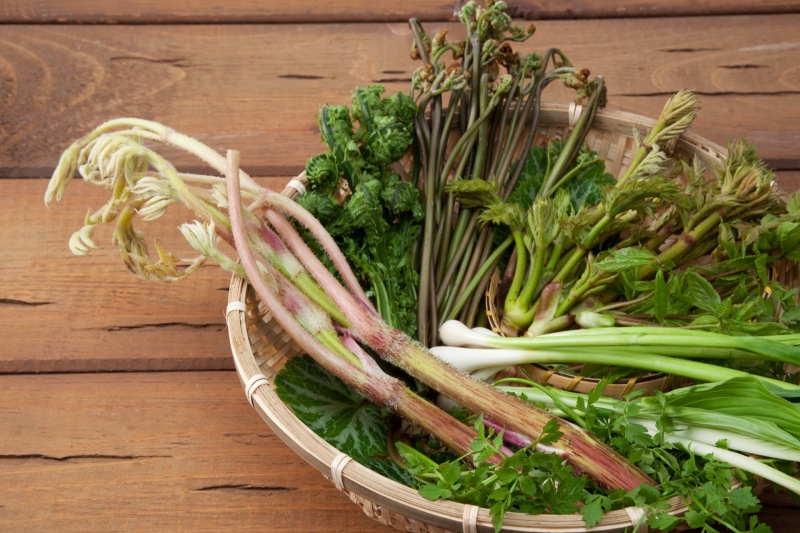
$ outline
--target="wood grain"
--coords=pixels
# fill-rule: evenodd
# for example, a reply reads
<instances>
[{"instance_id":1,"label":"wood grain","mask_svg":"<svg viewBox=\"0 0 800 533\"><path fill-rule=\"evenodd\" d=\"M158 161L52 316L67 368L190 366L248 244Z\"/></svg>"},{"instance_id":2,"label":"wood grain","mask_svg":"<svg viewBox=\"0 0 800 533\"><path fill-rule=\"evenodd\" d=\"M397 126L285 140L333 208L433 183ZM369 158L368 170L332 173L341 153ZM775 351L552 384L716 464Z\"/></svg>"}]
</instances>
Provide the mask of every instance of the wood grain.
<instances>
[{"instance_id":1,"label":"wood grain","mask_svg":"<svg viewBox=\"0 0 800 533\"><path fill-rule=\"evenodd\" d=\"M0 336L4 343L0 354L0 373L178 370L216 370L233 368L223 314L226 305L229 275L214 265L204 266L189 279L173 284L143 281L128 272L110 241L110 231L98 231L95 242L101 247L83 258L72 255L67 246L70 235L80 227L87 209L99 207L105 199L104 192L79 180L70 185L64 200L48 209L41 204L46 180L0 179L0 240L3 244L5 258L0 264ZM150 235L159 237L167 249L188 251L176 229L188 212L176 209L162 219L143 228ZM800 172L778 172L778 183L788 191L800 189ZM281 190L288 178L260 179L265 186Z\"/></svg>"},{"instance_id":2,"label":"wood grain","mask_svg":"<svg viewBox=\"0 0 800 533\"><path fill-rule=\"evenodd\" d=\"M203 266L188 279L172 284L139 280L126 269L115 246L110 243L110 229L98 230L95 241L101 248L84 257L72 256L67 245L70 235L81 227L87 208L98 209L105 200L105 192L79 181L71 184L63 201L47 209L41 204L46 180L18 180L0 179L0 240L3 244L5 258L0 264L0 335L4 345L0 351L0 373L43 372L233 369L225 326L224 313L230 276L215 265ZM194 256L175 228L184 221L193 219L188 211L178 209L144 229L149 235L160 237L164 246L184 257ZM264 185L281 190L287 178L262 179Z\"/></svg>"},{"instance_id":3,"label":"wood grain","mask_svg":"<svg viewBox=\"0 0 800 533\"><path fill-rule=\"evenodd\" d=\"M390 91L405 90L415 65L408 58L410 35L405 24L286 25L80 26L4 26L0 38L0 175L15 177L48 176L65 146L106 119L132 115L159 121L202 140L217 149L238 148L243 154L243 167L255 175L296 175L307 158L321 150L315 116L322 103L347 103L354 86L382 82ZM527 50L562 44L575 65L585 65L606 77L610 92L610 107L654 117L670 94L684 87L696 89L703 99L703 112L693 131L723 145L730 138L746 136L775 168L800 169L800 129L800 43L792 37L800 25L800 15L780 16L560 21L543 22ZM193 171L198 163L183 154L176 162ZM567 101L564 91L553 90L546 100ZM454 24L428 24L430 33L444 27L459 31Z\"/></svg>"},{"instance_id":4,"label":"wood grain","mask_svg":"<svg viewBox=\"0 0 800 533\"><path fill-rule=\"evenodd\" d=\"M203 533L216 531L305 533L384 532L396 531L369 519L317 471L307 465L275 436L248 404L234 372L152 373L137 373L0 376L0 423L4 438L0 440L0 478L4 484L0 497L0 530L18 533L48 531L89 533L159 531ZM773 527L774 533L793 533L798 509L782 498L766 504L759 516Z\"/></svg>"},{"instance_id":5,"label":"wood grain","mask_svg":"<svg viewBox=\"0 0 800 533\"><path fill-rule=\"evenodd\" d=\"M794 192L800 190L800 171L789 171L785 172L776 172L778 185L784 190L788 192Z\"/></svg>"},{"instance_id":6,"label":"wood grain","mask_svg":"<svg viewBox=\"0 0 800 533\"><path fill-rule=\"evenodd\" d=\"M452 18L455 1L408 0L404 2L359 0L353 1L316 2L312 0L297 0L290 2L243 0L224 2L217 0L202 0L191 2L144 0L132 2L97 0L72 0L68 2L53 0L40 0L36 2L21 0L3 0L0 4L0 22L13 23L126 23L141 24L164 23L221 23L324 22L404 22L413 16L428 21L446 21ZM568 2L557 0L518 0L509 2L509 12L516 17L532 20L551 19L709 15L796 13L800 11L800 3L795 0L763 0L756 2L745 0L704 0L700 1L680 0L661 2L654 0L618 0L612 3L601 0L575 0Z\"/></svg>"},{"instance_id":7,"label":"wood grain","mask_svg":"<svg viewBox=\"0 0 800 533\"><path fill-rule=\"evenodd\" d=\"M369 519L317 471L307 465L273 434L248 404L234 372L195 372L191 373L140 373L48 376L0 376L0 425L4 432L0 444L0 478L4 487L0 495L0 531L23 533L47 531L93 533L137 531L204 532L361 532L392 531Z\"/></svg>"}]
</instances>

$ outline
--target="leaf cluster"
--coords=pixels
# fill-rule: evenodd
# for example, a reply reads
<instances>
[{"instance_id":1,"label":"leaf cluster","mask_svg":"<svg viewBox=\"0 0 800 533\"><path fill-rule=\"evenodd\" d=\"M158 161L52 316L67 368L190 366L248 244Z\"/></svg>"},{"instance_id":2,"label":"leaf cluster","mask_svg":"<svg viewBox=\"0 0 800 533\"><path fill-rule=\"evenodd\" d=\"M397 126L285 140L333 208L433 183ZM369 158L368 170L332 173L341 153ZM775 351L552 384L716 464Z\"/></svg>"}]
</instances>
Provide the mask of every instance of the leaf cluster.
<instances>
[{"instance_id":1,"label":"leaf cluster","mask_svg":"<svg viewBox=\"0 0 800 533\"><path fill-rule=\"evenodd\" d=\"M643 391L636 391L628 395L621 413L602 407L600 400L604 383L586 395L580 395L574 410L555 400L556 406L562 409L565 415L606 442L657 481L657 487L643 485L631 491L592 492L586 496L580 512L588 528L598 524L605 512L631 506L643 507L646 512L646 522L649 527L668 533L684 523L704 533L716 533L721 526L732 531L765 533L771 531L767 525L759 523L755 515L761 508L758 500L752 491L755 481L748 475L710 457L699 457L687 452L682 446L665 443L664 433L675 429L667 411L676 407L667 395L661 394L647 398L637 398ZM674 497L680 499L689 509L684 519L669 514L670 502ZM656 415L656 434L651 436L646 428L634 420L643 415L645 409L649 416ZM734 488L733 480L741 485Z\"/></svg>"},{"instance_id":2,"label":"leaf cluster","mask_svg":"<svg viewBox=\"0 0 800 533\"><path fill-rule=\"evenodd\" d=\"M490 509L495 531L500 531L505 513L513 511L531 514L572 514L580 510L579 502L584 499L591 484L585 477L575 475L571 466L558 454L537 450L537 446L547 447L561 438L559 422L554 419L544 427L541 437L531 445L520 449L496 464L487 460L491 457L503 453L503 434L485 426L481 416L474 423L479 436L472 444L472 451L469 455L440 463L430 460L415 449L405 446L398 447L421 495L430 500L449 499Z\"/></svg>"},{"instance_id":3,"label":"leaf cluster","mask_svg":"<svg viewBox=\"0 0 800 533\"><path fill-rule=\"evenodd\" d=\"M573 212L577 212L582 208L596 205L602 200L604 187L615 185L616 181L610 173L606 172L605 165L596 152L588 150L584 144L577 158L567 168L564 174L567 178L562 187L568 191ZM507 201L520 204L525 209L529 208L541 189L545 180L563 149L564 143L560 141L550 141L544 145L532 148L524 161L518 182Z\"/></svg>"},{"instance_id":4,"label":"leaf cluster","mask_svg":"<svg viewBox=\"0 0 800 533\"><path fill-rule=\"evenodd\" d=\"M374 404L366 400L340 380L325 370L308 355L302 355L288 360L284 368L279 371L274 380L276 392L283 403L287 404L301 421L324 440L356 461L384 476L404 484L409 484L411 480L404 470L387 458L389 454L387 444L389 431L385 412Z\"/></svg>"},{"instance_id":5,"label":"leaf cluster","mask_svg":"<svg viewBox=\"0 0 800 533\"><path fill-rule=\"evenodd\" d=\"M416 293L419 277L413 263L413 254L424 212L415 183L398 173L401 167L397 164L414 144L413 121L417 108L408 96L401 93L383 97L384 88L378 84L358 89L353 93L352 110L344 105L322 107L319 117L319 127L329 151L310 158L306 166L306 175L309 181L309 191L299 196L297 201L324 225L345 255L381 314L388 323L412 335L416 327ZM330 262L314 239L306 234L307 240L325 264Z\"/></svg>"}]
</instances>

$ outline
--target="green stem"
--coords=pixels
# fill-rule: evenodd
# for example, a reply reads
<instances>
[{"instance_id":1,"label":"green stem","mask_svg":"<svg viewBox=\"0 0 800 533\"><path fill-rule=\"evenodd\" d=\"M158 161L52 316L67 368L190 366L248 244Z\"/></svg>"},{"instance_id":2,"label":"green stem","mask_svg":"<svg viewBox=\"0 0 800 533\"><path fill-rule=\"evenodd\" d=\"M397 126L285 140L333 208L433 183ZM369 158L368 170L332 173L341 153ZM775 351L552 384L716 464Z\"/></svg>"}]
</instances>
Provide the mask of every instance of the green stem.
<instances>
[{"instance_id":1,"label":"green stem","mask_svg":"<svg viewBox=\"0 0 800 533\"><path fill-rule=\"evenodd\" d=\"M565 264L555 277L553 281L564 282L585 256L588 251L595 246L600 234L613 219L611 215L607 213L598 221L584 240L581 245L575 248Z\"/></svg>"},{"instance_id":2,"label":"green stem","mask_svg":"<svg viewBox=\"0 0 800 533\"><path fill-rule=\"evenodd\" d=\"M532 338L486 338L487 345L498 348L511 348L535 350L546 349L610 347L633 346L702 347L730 349L743 349L768 359L780 361L800 366L800 350L795 347L756 337L736 337L695 330L680 330L660 327L657 333L622 333L626 328L598 328L585 331L585 334L573 334L569 332Z\"/></svg>"},{"instance_id":3,"label":"green stem","mask_svg":"<svg viewBox=\"0 0 800 533\"><path fill-rule=\"evenodd\" d=\"M530 307L531 303L537 294L544 268L546 252L547 248L540 246L536 248L535 253L532 273L526 282L525 286L517 300L522 307Z\"/></svg>"},{"instance_id":4,"label":"green stem","mask_svg":"<svg viewBox=\"0 0 800 533\"><path fill-rule=\"evenodd\" d=\"M527 273L527 250L524 244L522 232L518 230L512 230L511 234L515 243L516 251L516 265L514 275L511 286L509 288L505 302L506 307L514 305L519 297L525 277Z\"/></svg>"},{"instance_id":5,"label":"green stem","mask_svg":"<svg viewBox=\"0 0 800 533\"><path fill-rule=\"evenodd\" d=\"M598 85L581 114L570 135L563 147L551 170L547 175L541 193L542 197L548 197L560 186L567 181L567 176L560 178L574 158L590 127L605 88L603 76L597 76Z\"/></svg>"},{"instance_id":6,"label":"green stem","mask_svg":"<svg viewBox=\"0 0 800 533\"><path fill-rule=\"evenodd\" d=\"M495 249L477 272L470 282L467 287L451 310L445 317L445 321L454 319L458 314L466 303L472 293L481 281L483 277L493 269L502 256L514 241L509 236L502 244Z\"/></svg>"},{"instance_id":7,"label":"green stem","mask_svg":"<svg viewBox=\"0 0 800 533\"><path fill-rule=\"evenodd\" d=\"M463 284L469 265L465 260L459 263L453 262L452 267L459 266L458 271L454 281L450 287L442 287L439 294L445 293L444 304L441 315L446 315L458 294L458 289ZM476 235L472 234L469 240L465 241L466 247L464 257L470 257L473 253L477 239ZM450 277L445 277L449 284Z\"/></svg>"},{"instance_id":8,"label":"green stem","mask_svg":"<svg viewBox=\"0 0 800 533\"><path fill-rule=\"evenodd\" d=\"M674 264L712 229L717 228L722 221L722 216L715 212L702 221L691 231L682 235L675 243L657 257L655 264L659 265L670 264ZM655 275L657 268L655 265L648 265L640 268L637 277L640 279L647 279Z\"/></svg>"}]
</instances>

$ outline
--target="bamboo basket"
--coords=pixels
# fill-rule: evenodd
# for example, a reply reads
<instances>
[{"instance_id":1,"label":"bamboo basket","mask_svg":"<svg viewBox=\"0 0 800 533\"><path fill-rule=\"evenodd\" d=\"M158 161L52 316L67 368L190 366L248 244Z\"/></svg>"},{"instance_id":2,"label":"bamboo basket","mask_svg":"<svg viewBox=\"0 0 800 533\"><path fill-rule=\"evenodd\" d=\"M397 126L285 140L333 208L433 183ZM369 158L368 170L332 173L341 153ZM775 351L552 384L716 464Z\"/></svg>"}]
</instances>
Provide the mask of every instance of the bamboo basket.
<instances>
[{"instance_id":1,"label":"bamboo basket","mask_svg":"<svg viewBox=\"0 0 800 533\"><path fill-rule=\"evenodd\" d=\"M488 509L446 501L428 501L412 489L385 478L357 463L325 442L295 417L291 410L280 401L272 384L272 378L290 358L301 353L292 338L278 326L241 278L232 276L226 318L234 362L248 400L263 419L286 444L329 479L371 518L401 531L417 533L460 533L494 532ZM635 127L644 134L656 121L627 113L600 110L585 142L606 161L607 171L618 177L625 170L636 149L632 132ZM639 522L644 513L640 507L608 512L599 524L588 531L579 515L529 515L518 513L506 513L502 532L510 533L538 533L621 532ZM579 114L575 106L543 104L534 146L546 139L565 137ZM696 156L707 166L718 163L725 153L724 149L695 135L685 133L671 148L680 156L690 159ZM293 198L304 190L305 178L302 174L289 183L283 194ZM682 515L687 509L679 498L670 501L672 515ZM667 376L656 376L658 388L666 387ZM648 527L644 523L638 531L646 533Z\"/></svg>"}]
</instances>

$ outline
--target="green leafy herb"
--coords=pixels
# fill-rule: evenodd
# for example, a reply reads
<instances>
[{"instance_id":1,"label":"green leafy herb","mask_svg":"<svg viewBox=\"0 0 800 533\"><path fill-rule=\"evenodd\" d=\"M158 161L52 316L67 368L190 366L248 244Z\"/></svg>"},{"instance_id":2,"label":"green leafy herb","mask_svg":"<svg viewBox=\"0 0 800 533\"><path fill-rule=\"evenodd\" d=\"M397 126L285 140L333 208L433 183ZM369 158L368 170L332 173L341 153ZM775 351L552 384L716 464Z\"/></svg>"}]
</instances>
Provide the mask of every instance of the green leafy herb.
<instances>
[{"instance_id":1,"label":"green leafy herb","mask_svg":"<svg viewBox=\"0 0 800 533\"><path fill-rule=\"evenodd\" d=\"M413 123L416 107L408 96L400 93L381 98L384 88L379 85L371 85L354 91L352 112L345 106L323 106L319 118L320 131L330 151L310 158L305 169L311 189L299 197L298 202L323 223L347 258L385 321L413 336L416 326L417 290L419 275L412 258L424 211L413 179L400 177L393 165L402 158L413 144ZM313 238L306 232L306 239L322 260L333 270L327 255ZM345 196L341 202L338 196L341 192Z\"/></svg>"},{"instance_id":2,"label":"green leafy herb","mask_svg":"<svg viewBox=\"0 0 800 533\"><path fill-rule=\"evenodd\" d=\"M577 211L581 208L595 205L602 200L602 187L612 185L617 181L611 175L605 171L605 163L598 157L596 152L583 151L567 168L564 174L563 185L568 192L572 208ZM517 185L508 200L519 204L526 209L530 207L540 190L548 173L563 150L564 143L559 141L553 141L544 146L533 147L524 162Z\"/></svg>"},{"instance_id":3,"label":"green leafy herb","mask_svg":"<svg viewBox=\"0 0 800 533\"><path fill-rule=\"evenodd\" d=\"M327 442L339 450L362 463L367 459L387 456L387 440L388 430L384 420L384 413L380 408L364 399L339 379L333 376L307 355L288 359L285 367L275 377L276 392L282 401L289 406L300 420Z\"/></svg>"}]
</instances>

